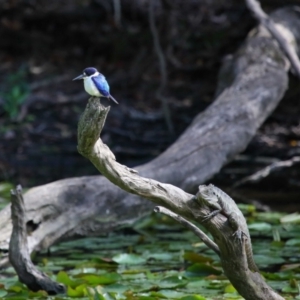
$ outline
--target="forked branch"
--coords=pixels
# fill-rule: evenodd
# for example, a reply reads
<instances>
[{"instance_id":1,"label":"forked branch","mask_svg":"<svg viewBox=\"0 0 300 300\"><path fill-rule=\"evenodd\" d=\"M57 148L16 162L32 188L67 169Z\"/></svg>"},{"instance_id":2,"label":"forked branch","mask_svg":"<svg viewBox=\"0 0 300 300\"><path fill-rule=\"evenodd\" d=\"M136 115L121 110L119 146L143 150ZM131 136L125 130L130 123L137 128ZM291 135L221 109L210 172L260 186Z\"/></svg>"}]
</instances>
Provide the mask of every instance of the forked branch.
<instances>
[{"instance_id":1,"label":"forked branch","mask_svg":"<svg viewBox=\"0 0 300 300\"><path fill-rule=\"evenodd\" d=\"M154 212L159 213L161 213L170 217L181 224L185 227L190 230L197 236L210 248L217 254L220 255L220 251L218 246L201 230L196 226L182 217L177 214L174 213L164 207L160 206L157 206L154 208Z\"/></svg>"},{"instance_id":2,"label":"forked branch","mask_svg":"<svg viewBox=\"0 0 300 300\"><path fill-rule=\"evenodd\" d=\"M257 271L256 267L252 259L252 252L250 238L245 219L233 200L227 195L212 185L199 187L198 193L194 196L173 185L162 183L152 179L139 176L136 171L118 163L114 155L99 137L109 110L101 104L99 98L90 98L85 110L79 122L78 131L78 151L92 162L101 173L117 186L126 191L147 199L170 210L173 217L187 226L192 227L188 220L201 224L208 229L214 238L215 243L211 241L206 243L220 255L222 265L225 273L242 296L246 299L264 300L273 299L283 299L268 286ZM233 238L233 233L237 233L238 239ZM221 210L216 206L215 201L220 204Z\"/></svg>"},{"instance_id":3,"label":"forked branch","mask_svg":"<svg viewBox=\"0 0 300 300\"><path fill-rule=\"evenodd\" d=\"M288 35L286 31L283 26L280 26L280 23L275 23L263 10L258 0L246 0L246 5L253 15L258 21L262 25L269 31L272 36L278 43L284 54L285 54L289 61L295 74L300 78L300 62L296 52L295 47L291 46L291 42L296 44L296 40L290 41L286 37L293 37L292 35Z\"/></svg>"}]
</instances>

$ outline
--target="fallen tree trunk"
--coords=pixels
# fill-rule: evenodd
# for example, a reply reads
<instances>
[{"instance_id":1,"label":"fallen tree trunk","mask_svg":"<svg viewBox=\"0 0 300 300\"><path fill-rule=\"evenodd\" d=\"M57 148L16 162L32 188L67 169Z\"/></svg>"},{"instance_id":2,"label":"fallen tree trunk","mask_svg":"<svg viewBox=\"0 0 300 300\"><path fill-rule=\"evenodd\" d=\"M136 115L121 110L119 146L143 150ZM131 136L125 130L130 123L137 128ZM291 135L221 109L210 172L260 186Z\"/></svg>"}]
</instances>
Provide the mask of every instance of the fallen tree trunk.
<instances>
[{"instance_id":1,"label":"fallen tree trunk","mask_svg":"<svg viewBox=\"0 0 300 300\"><path fill-rule=\"evenodd\" d=\"M284 94L288 84L288 73L287 61L277 44L264 29L259 28L256 33L249 36L245 43L226 65L222 70L219 83L219 95L213 104L207 109L196 117L192 123L176 142L163 153L151 162L136 168L141 176L152 178L158 181L172 184L188 192L195 192L199 184L204 182L218 172L222 166L228 162L238 153L243 151L259 127L275 108ZM153 208L153 204L133 195L129 195L101 176L92 176L62 180L31 189L24 196L27 222L34 230L28 238L29 252L45 248L62 240L79 236L99 235L112 230L125 223L129 223L146 214ZM292 8L280 9L273 15L275 22L280 22L289 38L290 43L294 48L299 42L300 22L296 11ZM1 251L7 251L12 229L9 206L0 211L0 247ZM3 257L2 264L7 261Z\"/></svg>"}]
</instances>

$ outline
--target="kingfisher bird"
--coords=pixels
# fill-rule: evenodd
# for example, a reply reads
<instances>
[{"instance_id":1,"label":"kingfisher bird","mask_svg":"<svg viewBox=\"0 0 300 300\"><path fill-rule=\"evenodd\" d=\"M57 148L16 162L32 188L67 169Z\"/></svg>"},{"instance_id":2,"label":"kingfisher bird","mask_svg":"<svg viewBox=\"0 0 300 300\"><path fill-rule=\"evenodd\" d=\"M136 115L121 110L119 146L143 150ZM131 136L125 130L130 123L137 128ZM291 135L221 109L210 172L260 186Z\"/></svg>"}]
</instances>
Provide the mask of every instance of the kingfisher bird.
<instances>
[{"instance_id":1,"label":"kingfisher bird","mask_svg":"<svg viewBox=\"0 0 300 300\"><path fill-rule=\"evenodd\" d=\"M88 67L83 70L83 74L82 74L72 80L79 80L83 79L84 81L84 87L86 92L90 95L94 97L104 97L112 100L117 104L119 104L116 100L110 93L110 88L108 83L104 75L99 72L96 68L92 67Z\"/></svg>"}]
</instances>

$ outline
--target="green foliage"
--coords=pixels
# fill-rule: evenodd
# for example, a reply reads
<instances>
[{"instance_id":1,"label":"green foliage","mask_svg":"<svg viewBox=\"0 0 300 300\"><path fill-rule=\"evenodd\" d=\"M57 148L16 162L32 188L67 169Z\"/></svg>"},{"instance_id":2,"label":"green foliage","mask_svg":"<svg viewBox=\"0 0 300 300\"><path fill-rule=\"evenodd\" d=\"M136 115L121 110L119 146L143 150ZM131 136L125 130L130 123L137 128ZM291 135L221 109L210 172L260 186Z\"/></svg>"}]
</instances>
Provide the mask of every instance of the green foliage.
<instances>
[{"instance_id":1,"label":"green foliage","mask_svg":"<svg viewBox=\"0 0 300 300\"><path fill-rule=\"evenodd\" d=\"M132 265L145 263L146 261L146 259L139 255L134 254L120 253L122 254L117 254L117 255L113 257L113 261L114 261L120 264Z\"/></svg>"},{"instance_id":2,"label":"green foliage","mask_svg":"<svg viewBox=\"0 0 300 300\"><path fill-rule=\"evenodd\" d=\"M113 233L107 236L65 242L51 248L51 257L46 258L46 253L40 255L37 259L38 268L50 275L55 280L66 285L68 294L49 298L44 292L32 293L24 285L20 284L12 268L6 269L6 278L1 278L0 289L0 299L52 299L122 300L158 300L163 299L194 300L230 299L243 300L223 274L218 257L191 233L169 219L159 216L154 216L140 221L134 225L135 233L126 234L122 231ZM291 218L291 224L287 223L288 217L281 223L284 213L259 213L251 208L244 207L244 213L248 215L248 219L255 255L255 259L269 285L280 292L287 299L299 299L300 261L299 257L300 225ZM274 230L277 234L274 241Z\"/></svg>"},{"instance_id":3,"label":"green foliage","mask_svg":"<svg viewBox=\"0 0 300 300\"><path fill-rule=\"evenodd\" d=\"M8 200L10 199L10 193L11 189L15 188L14 187L14 185L12 183L8 182L0 182L0 197L5 199Z\"/></svg>"},{"instance_id":4,"label":"green foliage","mask_svg":"<svg viewBox=\"0 0 300 300\"><path fill-rule=\"evenodd\" d=\"M1 90L0 95L4 100L3 108L8 115L11 120L15 120L19 114L20 108L28 96L30 91L28 83L26 81L26 71L22 66L19 70L14 73L7 76L3 83Z\"/></svg>"},{"instance_id":5,"label":"green foliage","mask_svg":"<svg viewBox=\"0 0 300 300\"><path fill-rule=\"evenodd\" d=\"M10 199L10 190L15 187L10 183L8 182L0 182L0 209L4 208L7 204L7 203ZM1 258L1 253L0 256ZM1 292L0 294L1 295ZM1 300L1 297L0 298Z\"/></svg>"}]
</instances>

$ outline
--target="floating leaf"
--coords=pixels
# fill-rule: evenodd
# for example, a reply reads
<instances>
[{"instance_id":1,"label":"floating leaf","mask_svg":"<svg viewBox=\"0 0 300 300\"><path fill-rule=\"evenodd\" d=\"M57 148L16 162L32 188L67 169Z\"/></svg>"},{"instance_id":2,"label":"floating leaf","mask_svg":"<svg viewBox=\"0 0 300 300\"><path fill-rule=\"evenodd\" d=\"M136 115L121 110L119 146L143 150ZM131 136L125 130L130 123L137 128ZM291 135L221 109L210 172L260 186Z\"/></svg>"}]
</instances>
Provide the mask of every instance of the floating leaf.
<instances>
[{"instance_id":1,"label":"floating leaf","mask_svg":"<svg viewBox=\"0 0 300 300\"><path fill-rule=\"evenodd\" d=\"M103 291L102 287L99 286L94 289L88 288L87 291L89 296L91 296L93 297L88 299L99 300L114 300L118 299L111 293L108 293Z\"/></svg>"},{"instance_id":2,"label":"floating leaf","mask_svg":"<svg viewBox=\"0 0 300 300\"><path fill-rule=\"evenodd\" d=\"M3 290L0 290L0 297L3 297L7 295L7 291Z\"/></svg>"},{"instance_id":3,"label":"floating leaf","mask_svg":"<svg viewBox=\"0 0 300 300\"><path fill-rule=\"evenodd\" d=\"M225 292L224 296L224 299L229 300L244 300L244 298L243 298L238 294L233 294L231 293L227 294Z\"/></svg>"},{"instance_id":4,"label":"floating leaf","mask_svg":"<svg viewBox=\"0 0 300 300\"><path fill-rule=\"evenodd\" d=\"M254 255L256 263L263 266L268 266L278 264L282 264L286 261L283 258L275 256L276 255L270 255L270 253L268 253L264 255Z\"/></svg>"},{"instance_id":5,"label":"floating leaf","mask_svg":"<svg viewBox=\"0 0 300 300\"><path fill-rule=\"evenodd\" d=\"M11 291L16 292L14 293L19 293L24 289L20 286L14 285L12 286L10 286L8 290Z\"/></svg>"},{"instance_id":6,"label":"floating leaf","mask_svg":"<svg viewBox=\"0 0 300 300\"><path fill-rule=\"evenodd\" d=\"M298 294L299 292L299 291L298 287L292 287L289 285L288 285L284 287L283 286L282 291L286 293L291 293Z\"/></svg>"},{"instance_id":7,"label":"floating leaf","mask_svg":"<svg viewBox=\"0 0 300 300\"><path fill-rule=\"evenodd\" d=\"M159 283L159 287L163 289L170 288L176 288L185 286L188 282L186 279L181 276L172 276L162 279Z\"/></svg>"},{"instance_id":8,"label":"floating leaf","mask_svg":"<svg viewBox=\"0 0 300 300\"><path fill-rule=\"evenodd\" d=\"M249 230L262 231L270 231L272 230L272 226L268 223L264 222L259 222L261 223L253 223L248 225Z\"/></svg>"},{"instance_id":9,"label":"floating leaf","mask_svg":"<svg viewBox=\"0 0 300 300\"><path fill-rule=\"evenodd\" d=\"M220 275L222 272L219 270L213 267L206 264L200 263L196 263L191 266L187 268L186 272L188 275L186 276L193 276L193 275L189 273L193 273L197 275L198 276L207 276L212 274L216 275Z\"/></svg>"},{"instance_id":10,"label":"floating leaf","mask_svg":"<svg viewBox=\"0 0 300 300\"><path fill-rule=\"evenodd\" d=\"M165 252L161 253L150 253L147 255L147 259L151 259L164 261L173 260L174 258L174 254Z\"/></svg>"},{"instance_id":11,"label":"floating leaf","mask_svg":"<svg viewBox=\"0 0 300 300\"><path fill-rule=\"evenodd\" d=\"M56 279L57 281L58 282L63 284L67 286L74 287L80 284L78 281L75 281L71 279L70 278L66 272L62 271L60 271L57 275Z\"/></svg>"},{"instance_id":12,"label":"floating leaf","mask_svg":"<svg viewBox=\"0 0 300 300\"><path fill-rule=\"evenodd\" d=\"M275 281L276 280L288 280L290 278L290 274L286 272L277 273L261 272L264 277L271 280Z\"/></svg>"},{"instance_id":13,"label":"floating leaf","mask_svg":"<svg viewBox=\"0 0 300 300\"><path fill-rule=\"evenodd\" d=\"M206 300L206 298L202 296L198 295L187 295L189 296L185 296L181 298L179 299L181 300Z\"/></svg>"},{"instance_id":14,"label":"floating leaf","mask_svg":"<svg viewBox=\"0 0 300 300\"><path fill-rule=\"evenodd\" d=\"M109 284L114 283L122 279L122 278L119 274L115 273L107 273L102 275L88 274L81 274L81 276L80 277L86 281L87 281L88 284Z\"/></svg>"},{"instance_id":15,"label":"floating leaf","mask_svg":"<svg viewBox=\"0 0 300 300\"><path fill-rule=\"evenodd\" d=\"M294 213L283 216L280 220L281 223L300 223L300 214L296 212Z\"/></svg>"},{"instance_id":16,"label":"floating leaf","mask_svg":"<svg viewBox=\"0 0 300 300\"><path fill-rule=\"evenodd\" d=\"M224 292L227 293L236 293L237 292L235 288L234 288L232 284L230 284L226 286Z\"/></svg>"},{"instance_id":17,"label":"floating leaf","mask_svg":"<svg viewBox=\"0 0 300 300\"><path fill-rule=\"evenodd\" d=\"M9 198L10 200L10 193L11 189L15 188L14 187L11 183L5 182L1 182L0 185L0 197L2 197L8 200Z\"/></svg>"},{"instance_id":18,"label":"floating leaf","mask_svg":"<svg viewBox=\"0 0 300 300\"><path fill-rule=\"evenodd\" d=\"M250 204L242 204L240 203L237 205L238 207L243 213L244 214L250 213L250 214L255 212L256 211L256 207L254 205Z\"/></svg>"},{"instance_id":19,"label":"floating leaf","mask_svg":"<svg viewBox=\"0 0 300 300\"><path fill-rule=\"evenodd\" d=\"M116 284L111 284L107 286L104 287L106 288L104 288L106 292L119 293L124 293L127 289L128 291L128 286L126 286L122 284L114 283Z\"/></svg>"},{"instance_id":20,"label":"floating leaf","mask_svg":"<svg viewBox=\"0 0 300 300\"><path fill-rule=\"evenodd\" d=\"M280 241L273 241L272 240L271 245L274 249L274 247L280 248L284 247L285 243L286 242Z\"/></svg>"},{"instance_id":21,"label":"floating leaf","mask_svg":"<svg viewBox=\"0 0 300 300\"><path fill-rule=\"evenodd\" d=\"M159 292L151 292L150 295L156 297L156 298L160 298L167 299L167 297L163 294Z\"/></svg>"},{"instance_id":22,"label":"floating leaf","mask_svg":"<svg viewBox=\"0 0 300 300\"><path fill-rule=\"evenodd\" d=\"M297 264L286 264L281 266L280 270L283 271L292 270L299 269L300 267L300 263L295 263Z\"/></svg>"},{"instance_id":23,"label":"floating leaf","mask_svg":"<svg viewBox=\"0 0 300 300\"><path fill-rule=\"evenodd\" d=\"M185 260L187 260L192 262L197 263L212 262L213 260L209 257L204 256L197 253L193 252L186 251L183 256Z\"/></svg>"},{"instance_id":24,"label":"floating leaf","mask_svg":"<svg viewBox=\"0 0 300 300\"><path fill-rule=\"evenodd\" d=\"M280 220L284 215L283 213L275 212L260 212L255 214L258 221L261 221L272 224L280 224Z\"/></svg>"},{"instance_id":25,"label":"floating leaf","mask_svg":"<svg viewBox=\"0 0 300 300\"><path fill-rule=\"evenodd\" d=\"M186 293L181 292L171 289L169 290L161 290L160 293L164 295L167 299L180 299L182 297L186 296Z\"/></svg>"},{"instance_id":26,"label":"floating leaf","mask_svg":"<svg viewBox=\"0 0 300 300\"><path fill-rule=\"evenodd\" d=\"M41 298L46 298L48 295L46 291L42 290L35 292L31 291L30 290L28 294L30 298L39 297L39 298L43 297Z\"/></svg>"},{"instance_id":27,"label":"floating leaf","mask_svg":"<svg viewBox=\"0 0 300 300\"><path fill-rule=\"evenodd\" d=\"M300 246L300 238L295 238L293 239L289 239L287 242L286 240L286 245L289 246Z\"/></svg>"},{"instance_id":28,"label":"floating leaf","mask_svg":"<svg viewBox=\"0 0 300 300\"><path fill-rule=\"evenodd\" d=\"M68 286L67 289L67 295L71 297L82 297L86 295L87 295L86 285L83 284L78 286L74 289L72 287Z\"/></svg>"},{"instance_id":29,"label":"floating leaf","mask_svg":"<svg viewBox=\"0 0 300 300\"><path fill-rule=\"evenodd\" d=\"M114 256L112 259L114 261L118 263L119 264L127 264L131 265L142 264L146 262L146 259L139 255L134 254L130 254L122 253L124 254L119 254Z\"/></svg>"}]
</instances>

